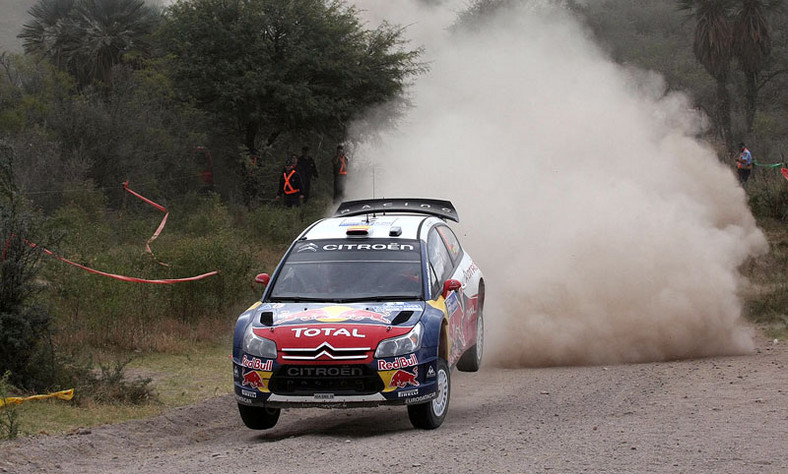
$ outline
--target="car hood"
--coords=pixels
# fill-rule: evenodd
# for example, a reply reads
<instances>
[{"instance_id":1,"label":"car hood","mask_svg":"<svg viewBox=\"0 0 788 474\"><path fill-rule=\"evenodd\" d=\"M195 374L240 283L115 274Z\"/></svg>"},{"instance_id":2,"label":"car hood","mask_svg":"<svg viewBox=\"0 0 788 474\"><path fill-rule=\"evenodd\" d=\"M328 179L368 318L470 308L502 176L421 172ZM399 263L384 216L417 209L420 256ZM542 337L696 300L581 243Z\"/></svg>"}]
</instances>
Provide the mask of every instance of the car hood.
<instances>
[{"instance_id":1,"label":"car hood","mask_svg":"<svg viewBox=\"0 0 788 474\"><path fill-rule=\"evenodd\" d=\"M259 315L256 319L264 325L273 327L287 325L319 324L323 323L335 325L354 324L368 324L388 326L411 326L419 320L424 310L424 302L410 301L406 302L326 304L318 303L265 303L258 307Z\"/></svg>"}]
</instances>

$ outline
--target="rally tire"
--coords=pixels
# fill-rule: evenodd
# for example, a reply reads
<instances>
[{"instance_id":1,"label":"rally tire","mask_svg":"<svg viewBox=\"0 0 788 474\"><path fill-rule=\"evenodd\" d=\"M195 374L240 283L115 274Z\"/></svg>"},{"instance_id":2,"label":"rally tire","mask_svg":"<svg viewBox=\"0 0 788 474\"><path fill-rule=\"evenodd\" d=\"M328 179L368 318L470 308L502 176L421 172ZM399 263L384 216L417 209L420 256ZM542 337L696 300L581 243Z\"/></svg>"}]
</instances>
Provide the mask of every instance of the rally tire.
<instances>
[{"instance_id":1,"label":"rally tire","mask_svg":"<svg viewBox=\"0 0 788 474\"><path fill-rule=\"evenodd\" d=\"M456 366L459 371L468 372L477 372L481 366L483 353L484 331L484 323L481 311L479 311L477 319L476 338L476 343L461 356Z\"/></svg>"},{"instance_id":2,"label":"rally tire","mask_svg":"<svg viewBox=\"0 0 788 474\"><path fill-rule=\"evenodd\" d=\"M443 422L448 411L450 398L450 372L447 364L445 360L439 358L437 361L436 382L438 385L438 392L436 398L426 403L408 406L408 413L410 421L415 428L425 429L429 430L438 428Z\"/></svg>"},{"instance_id":3,"label":"rally tire","mask_svg":"<svg viewBox=\"0 0 788 474\"><path fill-rule=\"evenodd\" d=\"M277 408L258 407L245 405L239 403L238 407L241 418L247 428L255 430L263 430L272 428L277 424L280 414L281 409Z\"/></svg>"}]
</instances>

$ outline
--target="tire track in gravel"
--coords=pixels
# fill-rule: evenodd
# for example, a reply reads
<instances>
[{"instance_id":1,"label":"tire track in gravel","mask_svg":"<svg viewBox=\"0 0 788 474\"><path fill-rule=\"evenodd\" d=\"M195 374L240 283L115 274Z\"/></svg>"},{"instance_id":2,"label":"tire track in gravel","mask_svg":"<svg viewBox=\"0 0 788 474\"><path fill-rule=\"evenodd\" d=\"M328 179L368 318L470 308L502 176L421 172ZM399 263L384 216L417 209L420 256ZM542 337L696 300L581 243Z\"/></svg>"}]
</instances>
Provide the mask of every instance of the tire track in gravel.
<instances>
[{"instance_id":1,"label":"tire track in gravel","mask_svg":"<svg viewBox=\"0 0 788 474\"><path fill-rule=\"evenodd\" d=\"M476 374L454 372L450 412L442 428L431 432L412 429L404 407L386 407L349 410L284 410L277 427L262 433L243 428L231 395L172 410L155 418L95 428L85 435L42 436L2 443L0 471L17 473L50 472L162 473L199 472L390 472L398 469L419 472L598 472L788 472L788 345L760 338L755 355L603 367L567 367L532 369L502 369L486 367Z\"/></svg>"}]
</instances>

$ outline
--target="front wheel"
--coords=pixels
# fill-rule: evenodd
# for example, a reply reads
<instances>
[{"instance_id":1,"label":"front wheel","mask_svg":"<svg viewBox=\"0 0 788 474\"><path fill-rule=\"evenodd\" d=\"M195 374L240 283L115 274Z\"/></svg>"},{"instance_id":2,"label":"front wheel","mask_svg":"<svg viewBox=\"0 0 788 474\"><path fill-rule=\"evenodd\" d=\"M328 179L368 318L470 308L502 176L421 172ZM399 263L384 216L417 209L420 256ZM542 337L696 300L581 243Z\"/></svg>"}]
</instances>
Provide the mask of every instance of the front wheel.
<instances>
[{"instance_id":1,"label":"front wheel","mask_svg":"<svg viewBox=\"0 0 788 474\"><path fill-rule=\"evenodd\" d=\"M277 424L280 414L281 409L277 408L258 407L245 405L239 403L238 407L241 418L244 423L248 428L256 430L262 430L272 428Z\"/></svg>"},{"instance_id":2,"label":"front wheel","mask_svg":"<svg viewBox=\"0 0 788 474\"><path fill-rule=\"evenodd\" d=\"M408 413L410 421L414 427L422 429L437 429L443 422L448 410L450 398L450 374L447 363L442 359L438 359L437 364L436 382L438 386L437 397L426 403L408 406Z\"/></svg>"}]
</instances>

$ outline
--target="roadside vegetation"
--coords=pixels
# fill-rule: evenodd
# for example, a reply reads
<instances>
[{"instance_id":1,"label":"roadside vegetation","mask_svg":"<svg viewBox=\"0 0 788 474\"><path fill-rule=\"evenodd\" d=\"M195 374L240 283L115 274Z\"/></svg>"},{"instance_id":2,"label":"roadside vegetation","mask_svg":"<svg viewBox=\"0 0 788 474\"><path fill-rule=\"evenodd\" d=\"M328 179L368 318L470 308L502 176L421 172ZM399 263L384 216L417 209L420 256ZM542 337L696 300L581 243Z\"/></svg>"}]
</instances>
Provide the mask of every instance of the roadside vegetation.
<instances>
[{"instance_id":1,"label":"roadside vegetation","mask_svg":"<svg viewBox=\"0 0 788 474\"><path fill-rule=\"evenodd\" d=\"M20 433L53 432L154 414L162 409L230 391L230 370L226 357L235 316L260 296L253 275L273 268L293 236L331 207L329 151L347 139L348 124L385 105L390 126L408 109L406 86L426 69L419 46L408 44L397 24L367 30L354 9L338 0L254 0L238 3L215 0L181 0L161 11L138 0L38 0L20 31L26 54L0 53L0 374L0 396L31 394L76 387L74 400L30 403L0 412L0 437L11 438ZM733 164L733 143L745 140L761 164L783 161L788 144L788 22L777 1L604 0L597 2L567 2L616 62L659 72L665 79L665 91L686 91L713 122L703 138L715 147L722 162ZM788 184L776 168L757 168L747 186L751 208L769 237L773 251L741 269L753 284L745 295L745 315L773 337L786 338L788 290L784 275L788 257ZM309 145L322 177L313 182L312 200L300 209L286 209L272 202L283 158ZM146 279L180 278L218 270L220 274L198 281L166 286L124 282L85 272L41 252L42 247L81 265L106 272ZM712 59L694 39L698 28L709 28L705 8L716 7L717 21L728 24L724 55ZM458 18L457 28L473 26L491 12L518 0L476 0ZM126 192L123 184L167 208L168 224L147 253L145 246L164 214ZM759 27L748 46L732 41L747 13ZM741 55L746 47L759 50L758 64L746 63Z\"/></svg>"}]
</instances>

